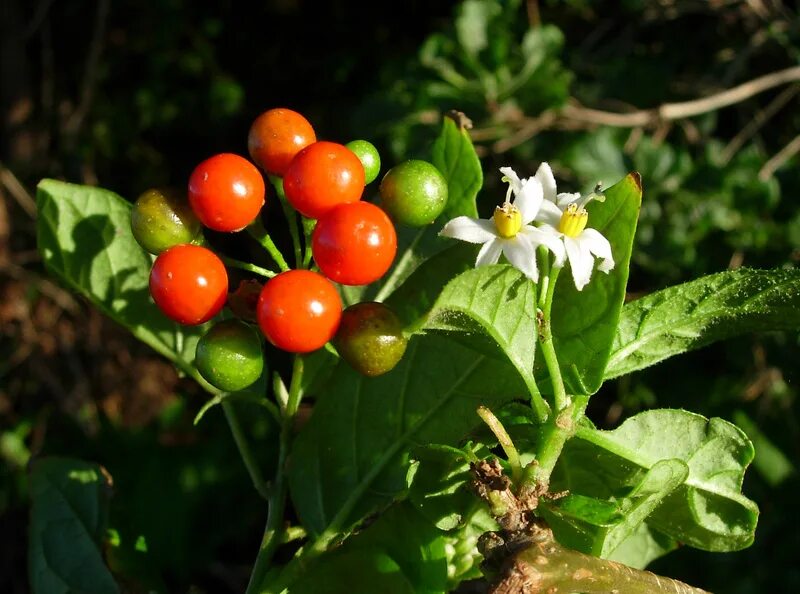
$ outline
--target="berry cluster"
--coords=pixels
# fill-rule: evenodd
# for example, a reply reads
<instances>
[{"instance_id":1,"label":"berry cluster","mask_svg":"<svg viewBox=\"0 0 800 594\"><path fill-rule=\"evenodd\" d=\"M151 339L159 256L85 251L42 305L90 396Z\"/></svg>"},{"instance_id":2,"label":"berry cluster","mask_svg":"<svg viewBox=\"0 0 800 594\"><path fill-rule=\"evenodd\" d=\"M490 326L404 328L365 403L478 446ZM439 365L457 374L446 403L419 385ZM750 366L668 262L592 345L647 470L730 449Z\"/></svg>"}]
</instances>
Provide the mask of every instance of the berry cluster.
<instances>
[{"instance_id":1,"label":"berry cluster","mask_svg":"<svg viewBox=\"0 0 800 594\"><path fill-rule=\"evenodd\" d=\"M400 321L388 307L379 303L359 303L343 311L337 285L365 285L378 280L390 269L397 251L396 223L413 226L429 225L441 214L447 201L447 183L437 169L427 161L411 160L392 168L380 183L380 206L361 200L366 185L378 178L381 158L372 143L360 139L344 145L317 139L313 128L303 115L288 109L271 109L258 116L251 126L248 138L250 160L232 153L217 154L200 163L189 176L187 195L172 190L152 189L142 194L133 207L131 222L133 234L142 247L157 256L150 275L150 292L158 308L168 317L181 324L198 325L213 319L227 302L235 318L215 324L198 343L195 363L202 376L221 390L236 391L251 385L263 372L261 338L250 323L256 322L269 343L291 353L309 353L333 341L340 355L364 375L378 375L392 369L402 356L406 346ZM208 248L202 236L202 226L220 232L238 232L251 225L261 227L260 216L267 190L262 171L268 175L282 199L303 217L313 261L297 261L296 267L275 274L263 285L247 280L229 298L225 260Z\"/></svg>"}]
</instances>

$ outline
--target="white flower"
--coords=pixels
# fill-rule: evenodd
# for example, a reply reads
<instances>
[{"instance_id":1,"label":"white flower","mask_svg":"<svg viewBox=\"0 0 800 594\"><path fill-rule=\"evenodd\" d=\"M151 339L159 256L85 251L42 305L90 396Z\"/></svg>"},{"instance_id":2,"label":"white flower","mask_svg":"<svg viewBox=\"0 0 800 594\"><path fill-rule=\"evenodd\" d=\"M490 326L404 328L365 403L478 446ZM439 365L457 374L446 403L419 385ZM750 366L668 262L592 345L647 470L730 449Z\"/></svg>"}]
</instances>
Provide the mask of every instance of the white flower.
<instances>
[{"instance_id":1,"label":"white flower","mask_svg":"<svg viewBox=\"0 0 800 594\"><path fill-rule=\"evenodd\" d=\"M543 190L543 200L535 220L542 223L540 230L562 240L564 245L576 287L580 291L589 282L594 266L595 256L601 260L597 268L602 272L609 273L615 266L609 241L595 229L587 228L588 216L585 206L591 199L604 200L601 194L593 193L583 197L576 193L556 193L556 183L548 163L542 163L534 177L538 180ZM556 262L554 266L563 266L563 263Z\"/></svg>"},{"instance_id":2,"label":"white flower","mask_svg":"<svg viewBox=\"0 0 800 594\"><path fill-rule=\"evenodd\" d=\"M448 222L441 231L440 235L482 245L477 257L476 267L497 263L502 253L514 267L518 269L534 282L538 282L538 269L536 259L536 249L542 244L554 253L558 265L563 266L565 255L565 246L559 237L539 229L529 224L535 220L544 201L544 191L539 179L533 177L521 180L511 168L505 167L500 169L509 185L505 202L502 207L497 207L492 219L474 219L463 215ZM513 203L508 200L513 192L514 198Z\"/></svg>"}]
</instances>

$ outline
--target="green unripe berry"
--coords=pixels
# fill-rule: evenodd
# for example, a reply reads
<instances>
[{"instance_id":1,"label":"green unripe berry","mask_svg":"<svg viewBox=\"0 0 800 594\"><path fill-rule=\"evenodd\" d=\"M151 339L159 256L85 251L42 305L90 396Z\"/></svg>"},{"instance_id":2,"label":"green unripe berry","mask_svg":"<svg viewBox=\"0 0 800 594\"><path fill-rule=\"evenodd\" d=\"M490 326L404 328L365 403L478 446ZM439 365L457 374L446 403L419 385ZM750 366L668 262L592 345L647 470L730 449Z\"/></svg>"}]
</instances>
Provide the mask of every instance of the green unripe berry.
<instances>
[{"instance_id":1,"label":"green unripe berry","mask_svg":"<svg viewBox=\"0 0 800 594\"><path fill-rule=\"evenodd\" d=\"M365 175L365 184L369 184L376 179L380 171L381 162L379 154L375 146L371 143L365 140L355 140L344 145L349 149L358 157L364 167Z\"/></svg>"},{"instance_id":2,"label":"green unripe berry","mask_svg":"<svg viewBox=\"0 0 800 594\"><path fill-rule=\"evenodd\" d=\"M260 376L263 370L263 355L260 335L253 327L241 321L232 319L217 323L199 340L196 349L195 365L203 378L218 389L228 392L239 391L253 384Z\"/></svg>"},{"instance_id":3,"label":"green unripe berry","mask_svg":"<svg viewBox=\"0 0 800 594\"><path fill-rule=\"evenodd\" d=\"M398 223L414 227L419 227L432 223L443 211L448 201L448 186L446 180L434 165L425 161L417 160L408 160L389 170L380 185L381 206Z\"/></svg>"},{"instance_id":4,"label":"green unripe berry","mask_svg":"<svg viewBox=\"0 0 800 594\"><path fill-rule=\"evenodd\" d=\"M363 302L351 306L343 311L339 328L333 342L341 357L357 371L362 374L371 377L383 374L394 368L401 359L406 349L407 341L402 331L402 324L394 312L384 304L373 302Z\"/></svg>"},{"instance_id":5,"label":"green unripe berry","mask_svg":"<svg viewBox=\"0 0 800 594\"><path fill-rule=\"evenodd\" d=\"M201 225L186 199L175 189L149 189L141 194L133 206L131 213L131 229L136 240L145 250L156 255L176 245L191 243L200 235Z\"/></svg>"}]
</instances>

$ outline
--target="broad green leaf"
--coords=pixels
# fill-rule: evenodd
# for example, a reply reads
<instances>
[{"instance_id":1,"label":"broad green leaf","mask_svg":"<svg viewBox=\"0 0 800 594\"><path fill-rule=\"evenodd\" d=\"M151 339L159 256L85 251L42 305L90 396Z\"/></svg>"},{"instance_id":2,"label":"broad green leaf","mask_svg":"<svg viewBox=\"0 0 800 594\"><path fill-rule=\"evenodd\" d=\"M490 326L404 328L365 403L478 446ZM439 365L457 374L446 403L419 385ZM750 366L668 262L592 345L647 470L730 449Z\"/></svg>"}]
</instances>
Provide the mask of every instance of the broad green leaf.
<instances>
[{"instance_id":1,"label":"broad green leaf","mask_svg":"<svg viewBox=\"0 0 800 594\"><path fill-rule=\"evenodd\" d=\"M435 444L415 449L412 455L416 462L412 469L408 499L429 522L441 530L448 531L453 530L463 525L466 517L473 513L475 507L480 501L467 485L471 478L470 467L463 451L452 447ZM483 460L491 454L486 447L481 446L472 454Z\"/></svg>"},{"instance_id":2,"label":"broad green leaf","mask_svg":"<svg viewBox=\"0 0 800 594\"><path fill-rule=\"evenodd\" d=\"M32 502L31 518L29 528L29 575L33 594L112 594L121 592L104 562L100 547L105 534L111 486L109 475L97 465L71 459L53 457L36 460L30 470L30 490Z\"/></svg>"},{"instance_id":3,"label":"broad green leaf","mask_svg":"<svg viewBox=\"0 0 800 594\"><path fill-rule=\"evenodd\" d=\"M448 202L442 215L433 224L420 228L398 227L398 249L394 264L382 281L365 288L356 287L343 289L344 300L349 304L365 300L384 301L426 260L453 245L452 241L437 235L446 221L460 215L477 217L476 198L482 186L483 178L481 165L467 131L463 129L450 117L445 117L440 135L434 143L432 150L432 162L448 181Z\"/></svg>"},{"instance_id":4,"label":"broad green leaf","mask_svg":"<svg viewBox=\"0 0 800 594\"><path fill-rule=\"evenodd\" d=\"M345 364L338 365L314 408L313 415L294 442L289 467L289 481L292 499L302 523L314 535L331 525L338 530L347 530L369 513L388 504L405 489L411 449L431 442L454 445L480 421L475 411L479 405L494 407L514 399L525 399L526 387L507 363L492 359L435 334L411 337L405 357L396 368L383 376L368 378L353 371Z\"/></svg>"},{"instance_id":5,"label":"broad green leaf","mask_svg":"<svg viewBox=\"0 0 800 594\"><path fill-rule=\"evenodd\" d=\"M642 195L641 179L638 174L633 173L605 191L606 202L591 201L587 207L589 213L588 226L597 230L609 240L616 266L608 275L595 270L589 284L581 291L577 291L570 275L569 265L562 271L556 287L552 311L552 326L556 351L558 355L567 392L574 394L593 394L601 386L625 295L632 246ZM542 389L549 388L549 382L539 382ZM545 378L546 372L542 368L541 375Z\"/></svg>"},{"instance_id":6,"label":"broad green leaf","mask_svg":"<svg viewBox=\"0 0 800 594\"><path fill-rule=\"evenodd\" d=\"M636 530L613 551L607 558L638 569L643 569L656 559L678 548L677 541L657 531L645 522L639 525Z\"/></svg>"},{"instance_id":7,"label":"broad green leaf","mask_svg":"<svg viewBox=\"0 0 800 594\"><path fill-rule=\"evenodd\" d=\"M472 333L483 333L492 339L509 359L525 382L531 395L537 393L533 374L537 335L536 309L537 287L520 272L509 265L493 265L470 270L453 279L444 289L433 307L425 324L426 328ZM535 397L532 401L541 420L547 416L548 408L541 397Z\"/></svg>"},{"instance_id":8,"label":"broad green leaf","mask_svg":"<svg viewBox=\"0 0 800 594\"><path fill-rule=\"evenodd\" d=\"M130 230L130 204L115 193L98 188L70 184L54 180L42 180L37 189L38 220L37 241L45 266L68 286L88 299L101 311L130 330L135 336L172 361L188 373L195 373L191 365L197 341L204 330L200 327L183 327L166 318L152 301L148 288L152 257L137 244Z\"/></svg>"},{"instance_id":9,"label":"broad green leaf","mask_svg":"<svg viewBox=\"0 0 800 594\"><path fill-rule=\"evenodd\" d=\"M430 524L414 507L406 503L399 503L386 510L379 518L360 533L347 539L342 546L327 554L309 571L315 578L303 581L291 588L291 592L318 592L309 588L308 582L315 586L320 583L318 573L326 574L330 577L341 576L336 588L329 591L346 593L355 592L382 592L401 581L410 585L414 593L421 594L437 594L446 592L448 573L443 533ZM354 556L363 560L367 566L379 566L382 562L393 569L381 573L385 575L363 575L359 570L348 576L342 571Z\"/></svg>"},{"instance_id":10,"label":"broad green leaf","mask_svg":"<svg viewBox=\"0 0 800 594\"><path fill-rule=\"evenodd\" d=\"M699 415L680 410L654 410L635 415L613 431L603 431L580 426L575 437L568 442L559 461L554 488L567 488L572 493L605 500L626 495L632 485L636 484L643 471L650 470L663 460L677 460L687 464L689 472L684 482L667 496L646 520L650 526L680 542L708 551L730 551L745 548L752 542L758 515L757 505L740 493L745 469L753 459L753 447L743 432L730 423L718 418L706 419Z\"/></svg>"},{"instance_id":11,"label":"broad green leaf","mask_svg":"<svg viewBox=\"0 0 800 594\"><path fill-rule=\"evenodd\" d=\"M719 340L754 331L793 330L800 328L800 270L763 270L740 269L712 275L653 293L626 305L623 310L605 374L606 378L612 378L644 368L674 355L698 348Z\"/></svg>"},{"instance_id":12,"label":"broad green leaf","mask_svg":"<svg viewBox=\"0 0 800 594\"><path fill-rule=\"evenodd\" d=\"M314 566L314 570L305 574L304 578L294 584L289 591L293 594L373 594L377 592L389 594L415 594L414 588L404 575L400 566L388 555L381 551L354 550L339 553L323 559Z\"/></svg>"},{"instance_id":13,"label":"broad green leaf","mask_svg":"<svg viewBox=\"0 0 800 594\"><path fill-rule=\"evenodd\" d=\"M462 242L458 242L422 263L391 295L385 302L398 316L405 327L414 330L421 325L446 285L459 274L473 267L477 252L476 246Z\"/></svg>"},{"instance_id":14,"label":"broad green leaf","mask_svg":"<svg viewBox=\"0 0 800 594\"><path fill-rule=\"evenodd\" d=\"M559 541L572 548L607 559L625 540L636 535L639 528L670 493L687 479L689 470L685 462L675 459L657 461L642 477L640 481L627 495L607 500L601 500L572 493L563 499L543 503L542 508Z\"/></svg>"},{"instance_id":15,"label":"broad green leaf","mask_svg":"<svg viewBox=\"0 0 800 594\"><path fill-rule=\"evenodd\" d=\"M483 174L481 165L467 130L451 117L444 117L442 131L432 146L432 163L442 174L448 182L448 198L447 205L435 224L440 227L449 220L461 215L477 217L476 197L483 184Z\"/></svg>"}]
</instances>

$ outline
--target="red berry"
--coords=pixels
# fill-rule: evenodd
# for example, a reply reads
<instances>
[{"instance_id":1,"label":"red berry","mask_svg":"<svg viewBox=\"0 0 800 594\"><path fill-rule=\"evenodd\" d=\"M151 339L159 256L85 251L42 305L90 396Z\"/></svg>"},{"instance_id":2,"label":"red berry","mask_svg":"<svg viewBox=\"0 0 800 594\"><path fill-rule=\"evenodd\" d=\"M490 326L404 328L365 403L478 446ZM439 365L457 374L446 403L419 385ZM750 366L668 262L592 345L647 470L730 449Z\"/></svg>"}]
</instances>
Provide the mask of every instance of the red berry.
<instances>
[{"instance_id":1,"label":"red berry","mask_svg":"<svg viewBox=\"0 0 800 594\"><path fill-rule=\"evenodd\" d=\"M283 176L291 161L299 151L316 141L316 136L313 128L303 115L289 109L277 108L263 112L252 124L248 136L248 148L251 157L256 164L268 173L279 176Z\"/></svg>"},{"instance_id":2,"label":"red berry","mask_svg":"<svg viewBox=\"0 0 800 594\"><path fill-rule=\"evenodd\" d=\"M286 198L298 212L309 218L319 218L332 208L341 204L350 203L360 200L365 184L365 174L363 165L357 156L343 145L331 142L320 141L308 146L297 154L286 171L283 182Z\"/></svg>"},{"instance_id":3,"label":"red berry","mask_svg":"<svg viewBox=\"0 0 800 594\"><path fill-rule=\"evenodd\" d=\"M256 167L243 157L229 153L223 153L214 156L200 163L191 174L189 182L189 202L196 215L205 226L216 231L230 232L242 230L257 217L264 203L265 187L263 177Z\"/></svg>"},{"instance_id":4,"label":"red berry","mask_svg":"<svg viewBox=\"0 0 800 594\"><path fill-rule=\"evenodd\" d=\"M338 328L342 312L342 303L337 291L331 282L319 274L306 270L291 270L277 275L266 283L260 295L257 310L257 315L260 328L269 341L280 349L295 353L305 353L319 349L333 337Z\"/></svg>"},{"instance_id":5,"label":"red berry","mask_svg":"<svg viewBox=\"0 0 800 594\"><path fill-rule=\"evenodd\" d=\"M158 256L151 271L149 285L151 294L157 306L166 316L179 323L189 325L198 325L210 320L222 309L227 297L228 281L226 269L220 259L211 251L203 247L187 244L183 244L168 249Z\"/></svg>"},{"instance_id":6,"label":"red berry","mask_svg":"<svg viewBox=\"0 0 800 594\"><path fill-rule=\"evenodd\" d=\"M327 213L318 221L312 237L312 252L315 261L324 275L338 283L348 285L363 285L371 283L383 276L391 266L397 250L397 238L394 226L388 216L378 207L370 203L358 202L337 206Z\"/></svg>"}]
</instances>

